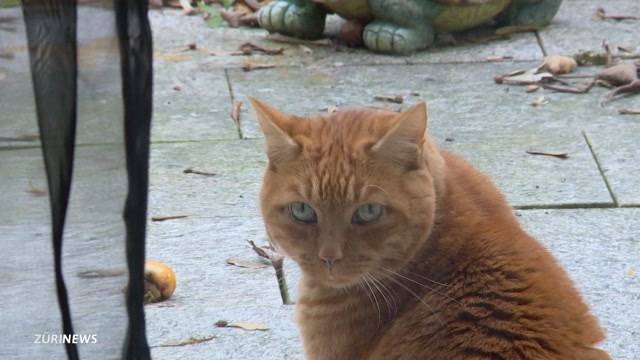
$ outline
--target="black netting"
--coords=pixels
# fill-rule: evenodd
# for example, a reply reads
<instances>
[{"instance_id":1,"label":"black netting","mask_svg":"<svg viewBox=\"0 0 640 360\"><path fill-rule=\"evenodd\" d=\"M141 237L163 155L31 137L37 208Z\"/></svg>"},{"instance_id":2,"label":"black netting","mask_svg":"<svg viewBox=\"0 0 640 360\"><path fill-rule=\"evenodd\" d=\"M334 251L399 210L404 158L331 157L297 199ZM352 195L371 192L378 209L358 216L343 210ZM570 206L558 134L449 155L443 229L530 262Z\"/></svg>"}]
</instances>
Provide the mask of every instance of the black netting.
<instances>
[{"instance_id":1,"label":"black netting","mask_svg":"<svg viewBox=\"0 0 640 360\"><path fill-rule=\"evenodd\" d=\"M0 341L0 359L72 359L149 358L142 303L151 108L152 48L146 1L86 1L22 0L22 8L0 1L0 189L4 199L0 203L0 250L6 259L0 266L0 291L4 302L2 320L7 331Z\"/></svg>"}]
</instances>

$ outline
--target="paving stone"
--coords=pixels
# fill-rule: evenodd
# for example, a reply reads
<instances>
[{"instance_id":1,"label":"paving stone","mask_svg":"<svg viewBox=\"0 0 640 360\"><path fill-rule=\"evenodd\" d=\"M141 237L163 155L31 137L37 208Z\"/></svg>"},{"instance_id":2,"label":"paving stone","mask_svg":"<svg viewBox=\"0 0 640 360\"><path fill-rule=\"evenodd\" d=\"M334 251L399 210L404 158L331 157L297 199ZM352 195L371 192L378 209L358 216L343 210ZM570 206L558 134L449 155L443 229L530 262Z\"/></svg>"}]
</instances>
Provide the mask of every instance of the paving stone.
<instances>
[{"instance_id":1,"label":"paving stone","mask_svg":"<svg viewBox=\"0 0 640 360\"><path fill-rule=\"evenodd\" d=\"M632 116L628 116L619 120L615 127L593 126L587 130L587 136L600 163L603 173L607 178L614 195L621 206L640 206L640 144L637 139L640 132L640 122Z\"/></svg>"},{"instance_id":2,"label":"paving stone","mask_svg":"<svg viewBox=\"0 0 640 360\"><path fill-rule=\"evenodd\" d=\"M613 45L623 46L636 51L640 50L640 44L637 40L638 21L627 20L623 21L605 20L605 21L594 18L597 9L602 6L608 15L618 15L637 16L640 12L640 2L632 0L612 0L604 2L577 0L564 0L559 12L550 26L540 31L546 49L549 54L559 54L572 55L582 50L590 50L602 52L602 41L605 40Z\"/></svg>"},{"instance_id":3,"label":"paving stone","mask_svg":"<svg viewBox=\"0 0 640 360\"><path fill-rule=\"evenodd\" d=\"M293 320L292 305L282 305L274 270L270 267L259 269L246 269L227 264L226 259L233 258L254 261L260 261L246 241L253 240L260 244L264 243L264 229L259 217L225 217L190 218L149 224L148 257L164 260L176 271L178 283L175 295L166 302L146 306L148 338L154 358L165 359L205 358L210 359L300 359L302 349ZM261 323L269 327L268 331L248 331L230 328L219 328L214 325L218 320ZM183 341L193 337L201 337L216 336L213 340L196 345L181 347L157 347L172 341ZM299 270L291 263L286 261L285 266L291 292L294 299Z\"/></svg>"},{"instance_id":4,"label":"paving stone","mask_svg":"<svg viewBox=\"0 0 640 360\"><path fill-rule=\"evenodd\" d=\"M640 352L640 343L636 340L640 334L640 326L637 308L640 303L640 235L640 209L584 209L580 210L550 210L520 211L521 217L526 229L548 246L568 272L586 298L607 334L607 340L602 347L611 353L612 359L627 360L635 360Z\"/></svg>"},{"instance_id":5,"label":"paving stone","mask_svg":"<svg viewBox=\"0 0 640 360\"><path fill-rule=\"evenodd\" d=\"M525 129L554 132L569 129L580 131L587 125L595 124L613 126L619 123L618 108L640 107L640 97L630 97L619 100L606 107L599 106L607 91L597 87L588 95L559 93L543 90L528 95L521 86L496 85L493 80L496 75L507 73L517 69L530 69L538 66L538 62L519 63L406 65L402 66L354 66L311 68L281 68L246 73L234 70L229 72L233 93L237 99L245 101L247 96L254 96L270 103L286 112L302 115L319 112L329 106L372 106L396 108L405 108L420 101L427 101L429 106L430 128L437 133L445 134L463 129L489 132ZM262 137L253 116L244 115L242 124L245 137ZM405 95L405 102L401 105L374 101L375 95ZM534 107L529 104L543 95L550 102L540 107ZM580 69L579 74L592 74L596 72L592 69ZM249 114L249 107L245 106L242 114Z\"/></svg>"}]
</instances>

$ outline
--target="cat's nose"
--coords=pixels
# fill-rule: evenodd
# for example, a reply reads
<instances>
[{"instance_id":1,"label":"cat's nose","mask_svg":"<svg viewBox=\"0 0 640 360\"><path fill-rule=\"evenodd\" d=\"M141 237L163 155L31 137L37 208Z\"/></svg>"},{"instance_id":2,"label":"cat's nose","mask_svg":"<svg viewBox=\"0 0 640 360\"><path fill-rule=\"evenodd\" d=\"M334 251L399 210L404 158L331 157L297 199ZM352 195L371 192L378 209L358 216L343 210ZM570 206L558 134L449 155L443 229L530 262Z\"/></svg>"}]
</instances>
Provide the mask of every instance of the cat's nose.
<instances>
[{"instance_id":1,"label":"cat's nose","mask_svg":"<svg viewBox=\"0 0 640 360\"><path fill-rule=\"evenodd\" d=\"M329 271L330 270L331 270L337 260L338 259L332 258L328 258L330 259L322 259L322 260Z\"/></svg>"}]
</instances>

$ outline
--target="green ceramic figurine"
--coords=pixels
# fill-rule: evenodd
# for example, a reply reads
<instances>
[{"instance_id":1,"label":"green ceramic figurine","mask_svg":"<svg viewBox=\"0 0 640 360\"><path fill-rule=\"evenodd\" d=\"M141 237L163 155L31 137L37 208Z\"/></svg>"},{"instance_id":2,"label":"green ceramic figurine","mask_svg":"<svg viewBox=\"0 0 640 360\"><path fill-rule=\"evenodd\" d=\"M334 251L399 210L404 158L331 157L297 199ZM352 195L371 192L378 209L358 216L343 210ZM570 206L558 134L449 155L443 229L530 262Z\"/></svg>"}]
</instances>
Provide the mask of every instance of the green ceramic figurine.
<instances>
[{"instance_id":1,"label":"green ceramic figurine","mask_svg":"<svg viewBox=\"0 0 640 360\"><path fill-rule=\"evenodd\" d=\"M269 31L300 38L311 39L322 37L326 15L332 11L346 19L366 24L362 34L364 45L374 51L388 53L407 53L421 50L432 44L436 33L448 33L472 28L492 20L501 26L544 26L550 23L560 7L562 0L275 0L259 10L258 19L260 26Z\"/></svg>"}]
</instances>

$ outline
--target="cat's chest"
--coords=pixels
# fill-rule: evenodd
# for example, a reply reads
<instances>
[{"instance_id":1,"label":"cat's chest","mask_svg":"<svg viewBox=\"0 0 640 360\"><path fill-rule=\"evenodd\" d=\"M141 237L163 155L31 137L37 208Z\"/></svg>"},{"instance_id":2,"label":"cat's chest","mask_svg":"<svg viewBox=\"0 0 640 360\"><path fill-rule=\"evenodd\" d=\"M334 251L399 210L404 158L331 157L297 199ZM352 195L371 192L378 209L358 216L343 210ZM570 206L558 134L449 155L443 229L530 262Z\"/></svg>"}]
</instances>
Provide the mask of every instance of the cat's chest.
<instances>
[{"instance_id":1,"label":"cat's chest","mask_svg":"<svg viewBox=\"0 0 640 360\"><path fill-rule=\"evenodd\" d=\"M333 359L338 360L360 358L365 350L369 347L382 327L384 319L379 319L377 313L370 304L362 300L370 301L366 298L362 299L360 295L320 298L306 297L302 295L296 306L296 320L300 328L305 351L305 359Z\"/></svg>"}]
</instances>

